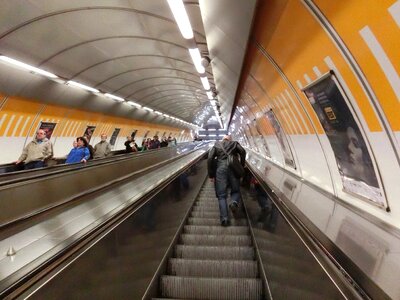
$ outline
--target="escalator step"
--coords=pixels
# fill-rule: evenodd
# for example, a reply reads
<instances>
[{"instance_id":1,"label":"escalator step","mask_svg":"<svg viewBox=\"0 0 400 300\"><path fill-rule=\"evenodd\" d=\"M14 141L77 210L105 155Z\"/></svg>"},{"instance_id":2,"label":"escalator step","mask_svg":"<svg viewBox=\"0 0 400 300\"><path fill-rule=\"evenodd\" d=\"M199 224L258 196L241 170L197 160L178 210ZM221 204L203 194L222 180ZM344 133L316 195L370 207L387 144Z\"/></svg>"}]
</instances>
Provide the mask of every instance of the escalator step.
<instances>
[{"instance_id":1,"label":"escalator step","mask_svg":"<svg viewBox=\"0 0 400 300\"><path fill-rule=\"evenodd\" d=\"M192 211L195 212L218 212L219 214L219 210L218 206L212 207L214 206L194 206Z\"/></svg>"},{"instance_id":2,"label":"escalator step","mask_svg":"<svg viewBox=\"0 0 400 300\"><path fill-rule=\"evenodd\" d=\"M215 277L235 278L239 277L244 278L256 278L258 275L257 261L241 260L223 260L219 261L211 260L199 260L177 259L170 259L168 266L168 274L176 276L195 276L210 277L217 278Z\"/></svg>"},{"instance_id":3,"label":"escalator step","mask_svg":"<svg viewBox=\"0 0 400 300\"><path fill-rule=\"evenodd\" d=\"M229 260L253 260L255 256L253 247L238 247L216 246L204 246L182 245L175 245L175 258L200 259L220 260L222 259Z\"/></svg>"},{"instance_id":4,"label":"escalator step","mask_svg":"<svg viewBox=\"0 0 400 300\"><path fill-rule=\"evenodd\" d=\"M220 225L220 221L218 219L200 218L188 218L188 224L191 225ZM247 220L245 219L231 219L230 221L232 226L247 226Z\"/></svg>"},{"instance_id":5,"label":"escalator step","mask_svg":"<svg viewBox=\"0 0 400 300\"><path fill-rule=\"evenodd\" d=\"M260 279L248 278L203 278L189 277L167 276L161 276L161 293L163 297L170 297L191 299L230 300L244 300L242 299L251 300L262 299L262 283Z\"/></svg>"},{"instance_id":6,"label":"escalator step","mask_svg":"<svg viewBox=\"0 0 400 300\"><path fill-rule=\"evenodd\" d=\"M203 211L192 211L191 216L191 217L208 218L215 218L219 219L220 214L219 211L214 211L216 212L210 211L207 212Z\"/></svg>"},{"instance_id":7,"label":"escalator step","mask_svg":"<svg viewBox=\"0 0 400 300\"><path fill-rule=\"evenodd\" d=\"M214 235L221 234L225 235L232 234L237 234L244 235L249 233L249 231L248 227L244 226L231 226L227 227L217 226L201 226L187 225L185 226L184 227L184 233L193 234L209 234Z\"/></svg>"},{"instance_id":8,"label":"escalator step","mask_svg":"<svg viewBox=\"0 0 400 300\"><path fill-rule=\"evenodd\" d=\"M251 246L251 237L248 235L221 235L187 234L182 234L180 237L182 244L189 245L193 245L216 246Z\"/></svg>"},{"instance_id":9,"label":"escalator step","mask_svg":"<svg viewBox=\"0 0 400 300\"><path fill-rule=\"evenodd\" d=\"M196 201L195 206L205 206L209 205L214 206L218 206L218 200L214 199L210 200L206 200Z\"/></svg>"}]
</instances>

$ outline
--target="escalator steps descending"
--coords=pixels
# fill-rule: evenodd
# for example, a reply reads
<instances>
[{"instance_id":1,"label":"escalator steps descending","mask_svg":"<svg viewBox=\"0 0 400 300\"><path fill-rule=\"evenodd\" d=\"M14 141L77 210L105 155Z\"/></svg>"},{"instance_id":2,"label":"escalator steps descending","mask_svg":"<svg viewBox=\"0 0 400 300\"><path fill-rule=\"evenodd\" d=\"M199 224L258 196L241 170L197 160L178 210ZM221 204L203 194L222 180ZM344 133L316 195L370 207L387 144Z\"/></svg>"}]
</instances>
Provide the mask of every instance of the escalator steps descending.
<instances>
[{"instance_id":1,"label":"escalator steps descending","mask_svg":"<svg viewBox=\"0 0 400 300\"><path fill-rule=\"evenodd\" d=\"M231 226L225 227L220 226L218 202L216 198L213 185L207 182L203 187L199 195L181 235L179 241L174 250L174 256L168 260L167 274L160 277L160 298L153 299L207 299L215 300L226 299L249 299L262 299L263 291L262 281L259 277L258 265L255 259L255 251L253 247L246 218L231 218Z\"/></svg>"}]
</instances>

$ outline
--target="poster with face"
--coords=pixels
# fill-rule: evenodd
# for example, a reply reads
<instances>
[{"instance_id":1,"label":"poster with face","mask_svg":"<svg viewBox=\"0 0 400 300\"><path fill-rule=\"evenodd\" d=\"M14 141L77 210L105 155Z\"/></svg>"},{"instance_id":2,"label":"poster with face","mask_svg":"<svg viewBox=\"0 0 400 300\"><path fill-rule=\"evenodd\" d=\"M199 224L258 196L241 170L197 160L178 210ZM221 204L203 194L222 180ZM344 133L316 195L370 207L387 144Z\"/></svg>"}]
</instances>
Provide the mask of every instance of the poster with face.
<instances>
[{"instance_id":1,"label":"poster with face","mask_svg":"<svg viewBox=\"0 0 400 300\"><path fill-rule=\"evenodd\" d=\"M119 133L121 129L119 128L115 128L110 139L110 145L114 146Z\"/></svg>"},{"instance_id":2,"label":"poster with face","mask_svg":"<svg viewBox=\"0 0 400 300\"><path fill-rule=\"evenodd\" d=\"M287 165L293 168L294 169L296 169L296 167L292 152L288 142L287 137L277 119L273 111L269 110L270 111L266 112L266 116L271 125L274 130L276 136L284 157L285 163Z\"/></svg>"},{"instance_id":3,"label":"poster with face","mask_svg":"<svg viewBox=\"0 0 400 300\"><path fill-rule=\"evenodd\" d=\"M96 126L90 126L88 125L83 135L83 136L87 138L88 142L89 143L96 128Z\"/></svg>"},{"instance_id":4,"label":"poster with face","mask_svg":"<svg viewBox=\"0 0 400 300\"><path fill-rule=\"evenodd\" d=\"M332 74L327 74L315 83L307 87L303 91L309 100L319 119L325 131L334 153L338 169L342 179L344 191L361 196L372 201L380 206L385 206L384 194L380 185L375 166L366 141L350 109L344 93L341 89L336 77Z\"/></svg>"},{"instance_id":5,"label":"poster with face","mask_svg":"<svg viewBox=\"0 0 400 300\"><path fill-rule=\"evenodd\" d=\"M38 129L44 130L45 134L46 134L46 138L50 140L50 139L57 124L58 123L45 122L41 122L39 127Z\"/></svg>"},{"instance_id":6,"label":"poster with face","mask_svg":"<svg viewBox=\"0 0 400 300\"><path fill-rule=\"evenodd\" d=\"M259 148L263 149L263 153L268 157L271 158L271 155L269 147L265 139L263 134L262 133L261 129L258 125L256 120L254 123L254 128L258 136L258 142L260 146Z\"/></svg>"}]
</instances>

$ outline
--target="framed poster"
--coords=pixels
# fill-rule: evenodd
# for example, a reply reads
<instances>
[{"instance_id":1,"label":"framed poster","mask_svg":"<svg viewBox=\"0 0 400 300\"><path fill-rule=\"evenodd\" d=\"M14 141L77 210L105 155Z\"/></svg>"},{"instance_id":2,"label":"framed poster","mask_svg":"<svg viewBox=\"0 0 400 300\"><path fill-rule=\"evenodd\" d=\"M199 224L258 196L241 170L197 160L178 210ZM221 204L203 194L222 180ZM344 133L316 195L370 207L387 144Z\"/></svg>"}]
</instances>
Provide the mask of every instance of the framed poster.
<instances>
[{"instance_id":1,"label":"framed poster","mask_svg":"<svg viewBox=\"0 0 400 300\"><path fill-rule=\"evenodd\" d=\"M119 128L115 128L111 136L110 141L110 145L114 146L119 133L121 129Z\"/></svg>"},{"instance_id":2,"label":"framed poster","mask_svg":"<svg viewBox=\"0 0 400 300\"><path fill-rule=\"evenodd\" d=\"M332 71L322 77L317 81L302 89L316 113L324 129L331 146L334 153L337 165L342 181L344 191L360 196L371 201L381 207L387 206L379 174L368 143L361 128L350 107L348 99Z\"/></svg>"},{"instance_id":3,"label":"framed poster","mask_svg":"<svg viewBox=\"0 0 400 300\"><path fill-rule=\"evenodd\" d=\"M87 138L88 142L89 143L94 132L96 128L96 126L89 126L89 124L86 128L85 132L84 132L83 136Z\"/></svg>"},{"instance_id":4,"label":"framed poster","mask_svg":"<svg viewBox=\"0 0 400 300\"><path fill-rule=\"evenodd\" d=\"M50 139L57 124L58 123L46 122L41 122L38 129L44 130L45 134L46 134L46 138L50 140Z\"/></svg>"},{"instance_id":5,"label":"framed poster","mask_svg":"<svg viewBox=\"0 0 400 300\"><path fill-rule=\"evenodd\" d=\"M271 158L271 153L268 145L264 136L263 135L261 130L257 123L257 120L255 120L254 123L254 128L258 135L258 139L260 146L261 149L263 149L263 154L268 157Z\"/></svg>"},{"instance_id":6,"label":"framed poster","mask_svg":"<svg viewBox=\"0 0 400 300\"><path fill-rule=\"evenodd\" d=\"M284 157L285 164L293 168L294 169L296 169L296 167L293 155L286 135L283 130L274 113L272 109L267 112L266 113L266 117L267 119L270 123L274 131L281 149Z\"/></svg>"}]
</instances>

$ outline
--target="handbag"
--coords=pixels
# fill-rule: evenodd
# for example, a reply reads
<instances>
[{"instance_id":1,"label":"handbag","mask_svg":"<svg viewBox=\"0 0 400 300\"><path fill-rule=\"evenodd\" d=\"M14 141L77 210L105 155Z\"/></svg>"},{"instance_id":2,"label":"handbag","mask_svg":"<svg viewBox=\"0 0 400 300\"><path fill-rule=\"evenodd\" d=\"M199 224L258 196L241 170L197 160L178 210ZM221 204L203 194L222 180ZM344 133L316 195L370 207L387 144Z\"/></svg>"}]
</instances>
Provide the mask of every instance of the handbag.
<instances>
[{"instance_id":1,"label":"handbag","mask_svg":"<svg viewBox=\"0 0 400 300\"><path fill-rule=\"evenodd\" d=\"M227 153L222 143L221 144L222 149L227 156L227 162L228 166L232 171L234 173L235 177L240 178L244 176L244 169L242 165L239 160L239 158L237 154ZM233 152L234 148L232 151Z\"/></svg>"}]
</instances>

